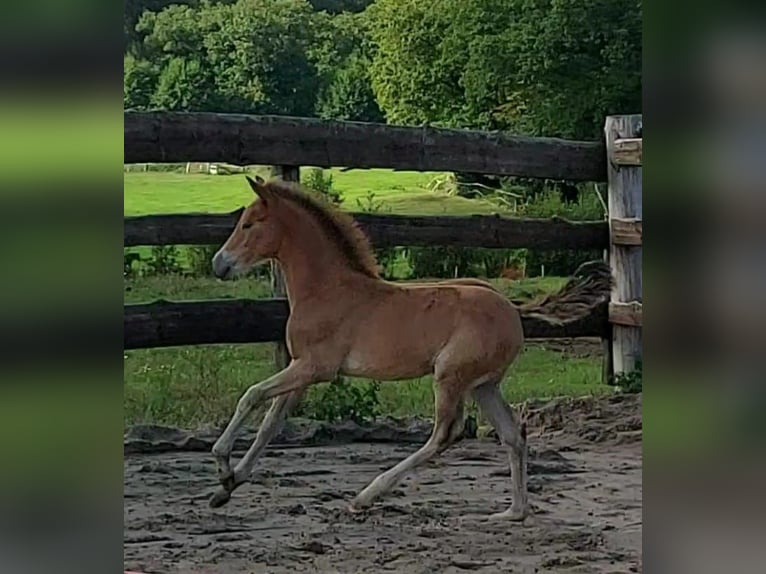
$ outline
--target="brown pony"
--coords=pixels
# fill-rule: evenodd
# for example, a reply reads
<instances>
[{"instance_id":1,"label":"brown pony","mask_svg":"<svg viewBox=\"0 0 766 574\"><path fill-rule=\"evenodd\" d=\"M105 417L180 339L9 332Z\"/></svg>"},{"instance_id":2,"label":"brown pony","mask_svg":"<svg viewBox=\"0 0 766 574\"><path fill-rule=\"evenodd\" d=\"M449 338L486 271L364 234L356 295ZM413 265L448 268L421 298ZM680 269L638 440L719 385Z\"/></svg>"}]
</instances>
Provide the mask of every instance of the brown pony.
<instances>
[{"instance_id":1,"label":"brown pony","mask_svg":"<svg viewBox=\"0 0 766 574\"><path fill-rule=\"evenodd\" d=\"M444 450L462 434L464 401L471 394L496 430L509 453L512 488L512 507L492 517L522 521L529 513L526 484L527 436L512 408L505 402L497 385L521 350L524 340L519 310L484 281L469 279L405 285L382 280L368 240L351 217L310 196L295 184L246 178L258 198L244 210L231 235L212 260L215 275L224 280L244 273L259 261L277 259L284 273L290 312L285 338L292 360L285 369L248 389L243 395L230 422L212 449L222 487L209 500L212 508L224 505L238 486L249 480L256 460L308 386L344 375L391 381L434 374L435 418L432 434L423 447L375 479L355 497L350 510L363 509L394 486L407 473ZM252 446L232 470L230 458L236 434L250 413L268 400L272 402Z\"/></svg>"}]
</instances>

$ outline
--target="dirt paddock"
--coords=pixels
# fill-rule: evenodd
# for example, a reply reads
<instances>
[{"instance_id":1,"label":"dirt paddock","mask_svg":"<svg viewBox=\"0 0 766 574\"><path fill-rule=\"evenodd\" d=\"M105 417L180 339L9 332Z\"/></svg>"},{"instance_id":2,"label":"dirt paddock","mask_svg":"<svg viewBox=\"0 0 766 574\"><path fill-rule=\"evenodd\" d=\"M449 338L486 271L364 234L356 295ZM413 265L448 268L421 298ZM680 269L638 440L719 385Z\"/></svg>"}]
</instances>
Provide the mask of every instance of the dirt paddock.
<instances>
[{"instance_id":1,"label":"dirt paddock","mask_svg":"<svg viewBox=\"0 0 766 574\"><path fill-rule=\"evenodd\" d=\"M190 434L159 427L136 427L125 433L124 568L149 573L195 573L395 572L418 573L498 572L605 573L641 572L641 396L627 396L596 400L557 400L529 405L526 415L530 429L529 489L535 514L522 524L486 520L490 513L504 510L511 502L506 452L491 437L463 439L436 460L415 472L370 511L357 515L346 512L347 502L379 472L388 468L416 449L428 433L427 423L389 424L371 430L350 425L317 425L286 430L259 462L256 482L242 486L223 509L210 510L206 502L215 485L215 469L208 451L216 432ZM249 437L236 443L240 453Z\"/></svg>"}]
</instances>

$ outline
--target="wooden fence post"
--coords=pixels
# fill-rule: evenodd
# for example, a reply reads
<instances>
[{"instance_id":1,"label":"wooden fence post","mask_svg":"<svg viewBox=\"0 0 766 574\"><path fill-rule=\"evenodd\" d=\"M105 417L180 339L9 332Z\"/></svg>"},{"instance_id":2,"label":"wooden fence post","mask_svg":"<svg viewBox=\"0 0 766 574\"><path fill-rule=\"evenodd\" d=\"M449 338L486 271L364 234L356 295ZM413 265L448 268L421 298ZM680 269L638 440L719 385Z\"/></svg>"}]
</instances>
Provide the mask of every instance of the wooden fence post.
<instances>
[{"instance_id":1,"label":"wooden fence post","mask_svg":"<svg viewBox=\"0 0 766 574\"><path fill-rule=\"evenodd\" d=\"M601 340L602 352L602 384L607 385L611 385L613 376L612 346L612 324L608 323L607 328ZM608 226L609 214L606 193L606 185L595 183L595 190L606 212L604 216ZM609 243L602 253L602 257L605 264L609 265L610 261L610 252Z\"/></svg>"},{"instance_id":2,"label":"wooden fence post","mask_svg":"<svg viewBox=\"0 0 766 574\"><path fill-rule=\"evenodd\" d=\"M286 298L287 295L282 270L277 262L272 261L271 266L271 284L273 296L279 298ZM285 341L276 342L274 353L274 360L275 364L278 369L284 369L289 363L291 359ZM280 165L282 166L276 166L276 176L286 181L292 181L296 182L300 181L300 170L299 166Z\"/></svg>"},{"instance_id":3,"label":"wooden fence post","mask_svg":"<svg viewBox=\"0 0 766 574\"><path fill-rule=\"evenodd\" d=\"M609 307L609 320L612 325L612 349L613 375L626 374L634 371L642 356L642 138L642 115L627 115L607 117L605 127L607 159L609 225L610 231L610 253L609 260L614 282Z\"/></svg>"}]
</instances>

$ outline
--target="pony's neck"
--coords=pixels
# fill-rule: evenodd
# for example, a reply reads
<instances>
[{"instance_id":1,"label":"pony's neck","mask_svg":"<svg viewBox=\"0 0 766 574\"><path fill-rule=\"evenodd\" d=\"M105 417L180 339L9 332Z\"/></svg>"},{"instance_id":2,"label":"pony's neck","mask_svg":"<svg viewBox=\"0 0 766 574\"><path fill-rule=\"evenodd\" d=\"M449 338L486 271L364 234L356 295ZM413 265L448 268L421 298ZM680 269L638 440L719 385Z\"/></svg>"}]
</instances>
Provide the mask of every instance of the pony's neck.
<instances>
[{"instance_id":1,"label":"pony's neck","mask_svg":"<svg viewBox=\"0 0 766 574\"><path fill-rule=\"evenodd\" d=\"M355 272L331 240L327 237L313 220L308 221L303 213L301 218L292 216L283 218L285 233L276 257L284 273L288 300L292 306L299 302L307 300L321 292L326 293L341 289L343 283L342 278Z\"/></svg>"}]
</instances>

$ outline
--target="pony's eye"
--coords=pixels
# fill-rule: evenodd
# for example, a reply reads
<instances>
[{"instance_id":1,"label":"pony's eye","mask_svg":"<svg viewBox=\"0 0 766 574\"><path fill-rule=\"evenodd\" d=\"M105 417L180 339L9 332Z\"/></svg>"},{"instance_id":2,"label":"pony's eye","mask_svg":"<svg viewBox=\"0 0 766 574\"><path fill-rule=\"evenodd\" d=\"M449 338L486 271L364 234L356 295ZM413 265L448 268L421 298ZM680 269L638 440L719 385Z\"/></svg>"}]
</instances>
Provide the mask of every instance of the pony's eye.
<instances>
[{"instance_id":1,"label":"pony's eye","mask_svg":"<svg viewBox=\"0 0 766 574\"><path fill-rule=\"evenodd\" d=\"M245 230L249 229L251 228L253 224L251 223L246 223L242 225L242 229Z\"/></svg>"}]
</instances>

